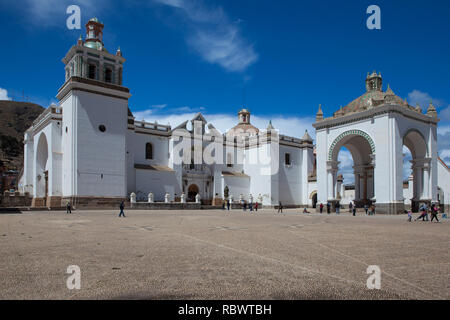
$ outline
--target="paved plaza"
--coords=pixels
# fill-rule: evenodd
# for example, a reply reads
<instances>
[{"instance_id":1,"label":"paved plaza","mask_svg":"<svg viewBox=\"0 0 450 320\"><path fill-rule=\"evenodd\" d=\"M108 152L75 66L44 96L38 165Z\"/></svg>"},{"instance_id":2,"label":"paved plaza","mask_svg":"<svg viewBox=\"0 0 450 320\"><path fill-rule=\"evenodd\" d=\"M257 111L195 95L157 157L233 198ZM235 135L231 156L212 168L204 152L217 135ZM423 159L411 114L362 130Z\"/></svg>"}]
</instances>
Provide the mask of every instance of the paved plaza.
<instances>
[{"instance_id":1,"label":"paved plaza","mask_svg":"<svg viewBox=\"0 0 450 320\"><path fill-rule=\"evenodd\" d=\"M71 216L59 211L0 215L0 299L450 299L450 222L406 222L406 216L379 215L373 216L341 214L302 214L300 209L289 209L278 215L275 210L267 209L252 213L239 210L157 211L125 210L127 218L117 218L118 210L75 211ZM366 272L368 265L378 265L381 269L381 290L370 290L365 286L368 276ZM66 281L69 276L66 272L69 265L78 265L81 270L81 290L67 290Z\"/></svg>"}]
</instances>

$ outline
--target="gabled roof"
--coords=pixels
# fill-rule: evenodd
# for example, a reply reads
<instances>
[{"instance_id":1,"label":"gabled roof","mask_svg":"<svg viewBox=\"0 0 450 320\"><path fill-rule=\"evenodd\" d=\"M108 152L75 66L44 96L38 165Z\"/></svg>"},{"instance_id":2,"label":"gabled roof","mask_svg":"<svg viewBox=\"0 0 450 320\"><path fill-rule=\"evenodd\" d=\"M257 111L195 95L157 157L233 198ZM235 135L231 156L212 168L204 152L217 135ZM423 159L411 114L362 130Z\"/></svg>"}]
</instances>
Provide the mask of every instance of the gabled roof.
<instances>
[{"instance_id":1,"label":"gabled roof","mask_svg":"<svg viewBox=\"0 0 450 320\"><path fill-rule=\"evenodd\" d=\"M207 123L206 119L204 117L201 113L202 112L198 112L191 121L202 121L203 123Z\"/></svg>"}]
</instances>

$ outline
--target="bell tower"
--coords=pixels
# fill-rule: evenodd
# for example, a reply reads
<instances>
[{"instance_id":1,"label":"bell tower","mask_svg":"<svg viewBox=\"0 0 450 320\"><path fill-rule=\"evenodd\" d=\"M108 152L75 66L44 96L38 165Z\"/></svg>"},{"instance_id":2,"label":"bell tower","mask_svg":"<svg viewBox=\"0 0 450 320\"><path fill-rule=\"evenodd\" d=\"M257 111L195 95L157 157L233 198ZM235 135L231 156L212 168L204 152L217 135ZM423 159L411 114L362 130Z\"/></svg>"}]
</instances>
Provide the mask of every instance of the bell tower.
<instances>
[{"instance_id":1,"label":"bell tower","mask_svg":"<svg viewBox=\"0 0 450 320\"><path fill-rule=\"evenodd\" d=\"M367 92L374 91L382 91L382 80L381 73L377 74L375 71L371 74L368 73L366 79L366 90Z\"/></svg>"},{"instance_id":2,"label":"bell tower","mask_svg":"<svg viewBox=\"0 0 450 320\"><path fill-rule=\"evenodd\" d=\"M81 37L70 49L62 61L65 65L65 82L58 92L57 97L62 108L63 116L62 126L63 170L63 202L69 200L75 205L86 202L90 206L92 201L111 201L112 206L126 198L126 142L127 124L129 89L122 85L122 71L125 60L119 48L115 55L108 52L103 43L103 24L96 18L91 18L86 25L86 37L84 41Z\"/></svg>"},{"instance_id":3,"label":"bell tower","mask_svg":"<svg viewBox=\"0 0 450 320\"><path fill-rule=\"evenodd\" d=\"M238 116L239 120L239 124L250 124L250 113L247 109L243 109L239 111Z\"/></svg>"}]
</instances>

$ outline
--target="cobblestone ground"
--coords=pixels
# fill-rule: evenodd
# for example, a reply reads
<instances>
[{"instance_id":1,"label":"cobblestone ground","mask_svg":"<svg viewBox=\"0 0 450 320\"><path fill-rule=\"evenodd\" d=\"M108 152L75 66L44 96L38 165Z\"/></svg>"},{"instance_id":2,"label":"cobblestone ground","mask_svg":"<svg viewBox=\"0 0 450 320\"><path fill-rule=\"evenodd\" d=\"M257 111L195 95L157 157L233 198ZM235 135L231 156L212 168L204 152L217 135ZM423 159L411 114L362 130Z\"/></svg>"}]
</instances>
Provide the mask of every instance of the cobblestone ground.
<instances>
[{"instance_id":1,"label":"cobblestone ground","mask_svg":"<svg viewBox=\"0 0 450 320\"><path fill-rule=\"evenodd\" d=\"M298 210L291 209L282 214L266 209L252 214L238 210L160 211L126 211L127 218L117 218L117 211L75 211L70 215L60 212L39 212L0 215L0 299L450 299L450 222L407 222L405 216L366 216L360 213L355 217L348 214L303 214ZM368 290L366 286L368 265L378 265L381 270L381 290ZM66 284L68 276L66 270L69 265L78 265L81 269L81 290L68 290Z\"/></svg>"}]
</instances>

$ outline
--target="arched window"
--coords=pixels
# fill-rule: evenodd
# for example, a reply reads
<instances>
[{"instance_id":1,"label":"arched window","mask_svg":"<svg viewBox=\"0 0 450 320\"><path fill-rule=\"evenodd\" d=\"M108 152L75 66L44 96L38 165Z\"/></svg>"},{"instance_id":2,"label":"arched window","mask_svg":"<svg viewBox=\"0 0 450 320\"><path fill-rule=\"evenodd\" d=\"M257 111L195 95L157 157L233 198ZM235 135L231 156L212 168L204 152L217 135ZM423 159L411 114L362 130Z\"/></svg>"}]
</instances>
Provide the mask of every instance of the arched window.
<instances>
[{"instance_id":1,"label":"arched window","mask_svg":"<svg viewBox=\"0 0 450 320\"><path fill-rule=\"evenodd\" d=\"M146 146L146 159L153 159L153 147L151 143L147 143Z\"/></svg>"}]
</instances>

